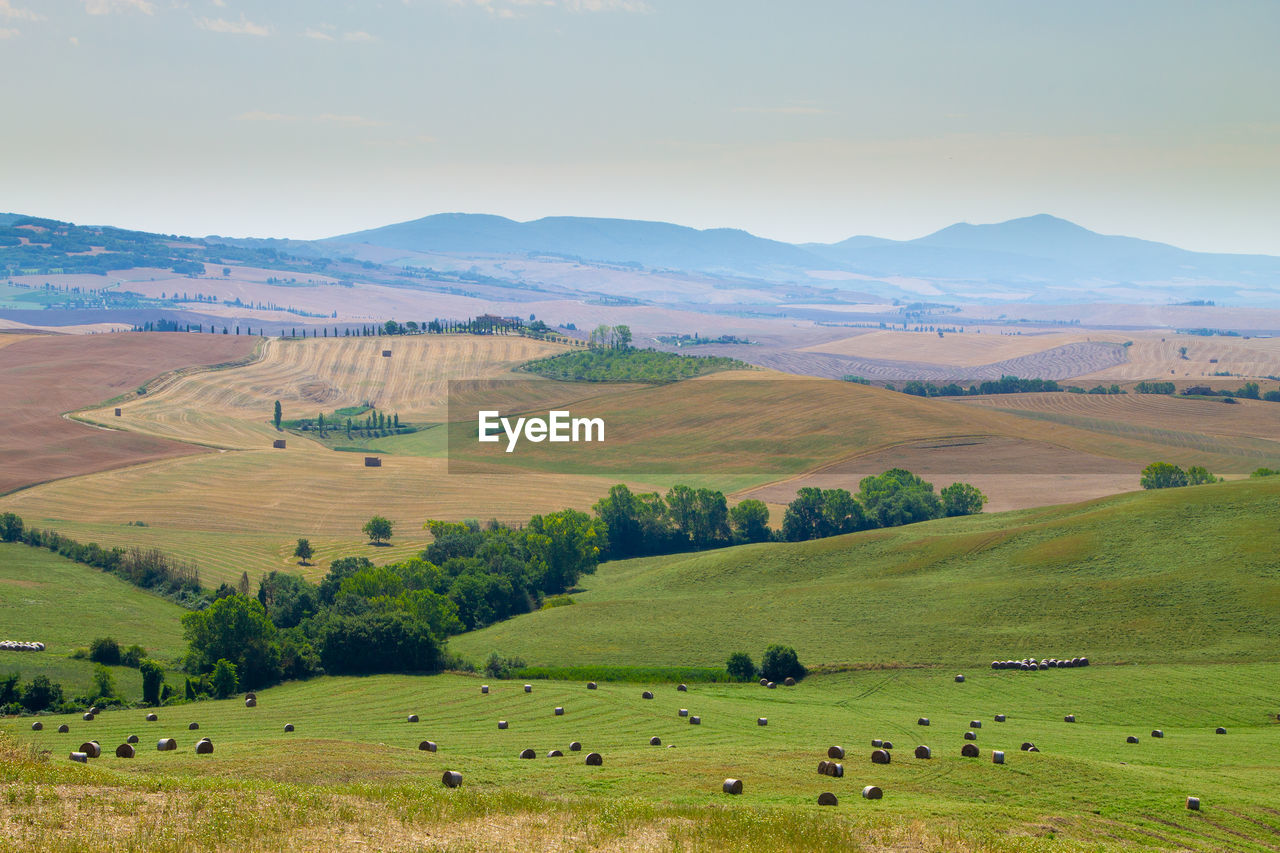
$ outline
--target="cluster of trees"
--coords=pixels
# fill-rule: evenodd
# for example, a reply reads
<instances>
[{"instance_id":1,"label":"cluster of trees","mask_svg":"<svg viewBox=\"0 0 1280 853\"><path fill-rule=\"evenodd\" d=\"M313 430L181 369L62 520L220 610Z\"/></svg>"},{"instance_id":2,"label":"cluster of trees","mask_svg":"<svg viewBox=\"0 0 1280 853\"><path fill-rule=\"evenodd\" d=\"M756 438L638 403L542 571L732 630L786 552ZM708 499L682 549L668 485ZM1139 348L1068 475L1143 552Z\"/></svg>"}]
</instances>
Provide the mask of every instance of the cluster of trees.
<instances>
[{"instance_id":1,"label":"cluster of trees","mask_svg":"<svg viewBox=\"0 0 1280 853\"><path fill-rule=\"evenodd\" d=\"M729 657L726 668L730 676L739 681L749 681L759 677L775 682L781 682L790 677L799 680L805 677L807 670L799 661L797 654L792 647L775 644L767 647L758 670L749 654L745 652L736 652Z\"/></svg>"},{"instance_id":2,"label":"cluster of trees","mask_svg":"<svg viewBox=\"0 0 1280 853\"><path fill-rule=\"evenodd\" d=\"M879 475L862 478L857 496L844 489L801 488L785 511L780 538L786 541L803 541L880 527L891 527L939 518L980 513L987 500L982 492L970 484L954 483L935 494L932 484L904 469L892 469Z\"/></svg>"},{"instance_id":3,"label":"cluster of trees","mask_svg":"<svg viewBox=\"0 0 1280 853\"><path fill-rule=\"evenodd\" d=\"M1221 481L1202 466L1192 466L1185 470L1168 462L1153 462L1142 471L1140 482L1143 489L1160 489L1205 484Z\"/></svg>"},{"instance_id":4,"label":"cluster of trees","mask_svg":"<svg viewBox=\"0 0 1280 853\"><path fill-rule=\"evenodd\" d=\"M970 385L967 389L956 383L941 385L925 381L909 381L902 388L903 393L924 397L968 396L1025 393L1048 392L1059 392L1064 390L1056 381L1037 378L1024 379L1014 376L1003 376L998 380L988 380L976 385Z\"/></svg>"},{"instance_id":5,"label":"cluster of trees","mask_svg":"<svg viewBox=\"0 0 1280 853\"><path fill-rule=\"evenodd\" d=\"M632 333L628 325L617 325L613 326L601 324L589 333L588 346L593 349L618 350L631 349Z\"/></svg>"},{"instance_id":6,"label":"cluster of trees","mask_svg":"<svg viewBox=\"0 0 1280 853\"><path fill-rule=\"evenodd\" d=\"M524 371L564 381L616 381L671 382L722 370L750 368L748 364L732 358L711 356L690 356L645 349L597 348L566 353L526 363L519 368Z\"/></svg>"},{"instance_id":7,"label":"cluster of trees","mask_svg":"<svg viewBox=\"0 0 1280 853\"><path fill-rule=\"evenodd\" d=\"M1185 396L1235 398L1244 399L1263 400L1271 402L1280 402L1280 391L1274 390L1262 393L1258 382L1248 381L1234 391L1228 389L1216 390L1207 386L1199 385L1190 386L1182 390L1181 394Z\"/></svg>"},{"instance_id":8,"label":"cluster of trees","mask_svg":"<svg viewBox=\"0 0 1280 853\"><path fill-rule=\"evenodd\" d=\"M634 493L624 484L617 484L592 508L602 529L605 553L608 559L623 559L639 556L676 553L753 542L767 541L774 537L768 525L769 513L765 503L749 498L730 508L722 491L674 485L664 496L657 493Z\"/></svg>"},{"instance_id":9,"label":"cluster of trees","mask_svg":"<svg viewBox=\"0 0 1280 853\"><path fill-rule=\"evenodd\" d=\"M1175 384L1171 382L1142 381L1137 384L1134 389L1135 393L1144 394L1171 395L1175 393Z\"/></svg>"}]
</instances>

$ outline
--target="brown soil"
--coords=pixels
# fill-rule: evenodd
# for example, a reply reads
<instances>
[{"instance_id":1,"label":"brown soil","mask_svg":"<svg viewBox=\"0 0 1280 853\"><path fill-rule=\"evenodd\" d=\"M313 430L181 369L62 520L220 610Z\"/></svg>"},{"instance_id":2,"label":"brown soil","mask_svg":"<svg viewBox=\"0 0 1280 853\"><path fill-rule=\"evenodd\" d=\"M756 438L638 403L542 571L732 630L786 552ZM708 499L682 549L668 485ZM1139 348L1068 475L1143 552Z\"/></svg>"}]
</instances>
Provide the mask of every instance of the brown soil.
<instances>
[{"instance_id":1,"label":"brown soil","mask_svg":"<svg viewBox=\"0 0 1280 853\"><path fill-rule=\"evenodd\" d=\"M121 333L85 336L59 335L35 336L0 348L0 494L41 482L128 465L147 460L201 452L194 446L126 432L92 427L63 418L62 414L132 391L154 377L171 370L196 365L211 365L246 357L257 341L248 337L154 333Z\"/></svg>"}]
</instances>

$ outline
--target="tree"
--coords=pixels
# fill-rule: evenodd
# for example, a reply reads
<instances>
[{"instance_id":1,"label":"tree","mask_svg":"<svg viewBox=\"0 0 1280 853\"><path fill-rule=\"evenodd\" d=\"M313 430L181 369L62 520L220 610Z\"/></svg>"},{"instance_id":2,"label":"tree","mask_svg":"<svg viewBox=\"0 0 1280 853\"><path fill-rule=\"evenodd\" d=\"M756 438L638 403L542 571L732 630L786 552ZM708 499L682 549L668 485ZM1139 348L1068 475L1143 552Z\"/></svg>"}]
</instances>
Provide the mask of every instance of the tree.
<instances>
[{"instance_id":1,"label":"tree","mask_svg":"<svg viewBox=\"0 0 1280 853\"><path fill-rule=\"evenodd\" d=\"M250 582L246 571L244 571L237 585L236 592L242 596L248 596L250 589Z\"/></svg>"},{"instance_id":2,"label":"tree","mask_svg":"<svg viewBox=\"0 0 1280 853\"><path fill-rule=\"evenodd\" d=\"M100 663L94 665L93 677L95 694L92 699L109 699L116 696L116 686L110 668Z\"/></svg>"},{"instance_id":3,"label":"tree","mask_svg":"<svg viewBox=\"0 0 1280 853\"><path fill-rule=\"evenodd\" d=\"M94 639L90 645L89 659L99 664L112 665L119 665L121 660L121 652L117 641L110 637Z\"/></svg>"},{"instance_id":4,"label":"tree","mask_svg":"<svg viewBox=\"0 0 1280 853\"><path fill-rule=\"evenodd\" d=\"M214 666L211 678L211 685L215 699L226 699L238 690L239 681L235 664L225 659L219 659Z\"/></svg>"},{"instance_id":5,"label":"tree","mask_svg":"<svg viewBox=\"0 0 1280 853\"><path fill-rule=\"evenodd\" d=\"M19 703L29 711L36 712L60 705L63 699L63 692L61 684L53 682L44 674L35 676L31 682L24 686Z\"/></svg>"},{"instance_id":6,"label":"tree","mask_svg":"<svg viewBox=\"0 0 1280 853\"><path fill-rule=\"evenodd\" d=\"M552 594L563 592L571 588L582 574L594 574L602 547L606 545L603 522L577 510L567 509L562 511L532 516L526 529L525 542L532 570L542 578L541 591Z\"/></svg>"},{"instance_id":7,"label":"tree","mask_svg":"<svg viewBox=\"0 0 1280 853\"><path fill-rule=\"evenodd\" d=\"M375 515L361 529L373 544L383 544L392 537L393 523L388 519L384 517Z\"/></svg>"},{"instance_id":8,"label":"tree","mask_svg":"<svg viewBox=\"0 0 1280 853\"><path fill-rule=\"evenodd\" d=\"M307 538L299 538L293 556L299 558L302 565L306 566L313 555L313 549Z\"/></svg>"},{"instance_id":9,"label":"tree","mask_svg":"<svg viewBox=\"0 0 1280 853\"><path fill-rule=\"evenodd\" d=\"M1166 462L1156 462L1149 465L1142 471L1140 483L1144 489L1159 489L1184 486L1188 485L1188 478L1186 474L1181 468Z\"/></svg>"},{"instance_id":10,"label":"tree","mask_svg":"<svg viewBox=\"0 0 1280 853\"><path fill-rule=\"evenodd\" d=\"M726 669L730 676L736 680L745 682L754 678L756 674L756 667L749 654L742 652L735 652L730 656L726 665Z\"/></svg>"},{"instance_id":11,"label":"tree","mask_svg":"<svg viewBox=\"0 0 1280 853\"><path fill-rule=\"evenodd\" d=\"M614 327L614 347L618 349L626 349L630 348L632 341L632 333L629 325L619 325Z\"/></svg>"},{"instance_id":12,"label":"tree","mask_svg":"<svg viewBox=\"0 0 1280 853\"><path fill-rule=\"evenodd\" d=\"M749 543L767 541L772 533L768 527L769 511L765 503L756 499L745 499L733 507L729 512L730 521L735 541Z\"/></svg>"},{"instance_id":13,"label":"tree","mask_svg":"<svg viewBox=\"0 0 1280 853\"><path fill-rule=\"evenodd\" d=\"M280 401L276 399L274 406L274 412L273 419L276 430L281 430L282 414L282 407Z\"/></svg>"},{"instance_id":14,"label":"tree","mask_svg":"<svg viewBox=\"0 0 1280 853\"><path fill-rule=\"evenodd\" d=\"M761 675L771 681L779 682L791 677L799 680L807 674L806 668L799 663L797 654L793 648L775 643L767 649L762 659L761 670Z\"/></svg>"},{"instance_id":15,"label":"tree","mask_svg":"<svg viewBox=\"0 0 1280 853\"><path fill-rule=\"evenodd\" d=\"M1260 386L1258 382L1246 382L1243 386L1236 391L1236 396L1241 398L1258 400L1260 397Z\"/></svg>"},{"instance_id":16,"label":"tree","mask_svg":"<svg viewBox=\"0 0 1280 853\"><path fill-rule=\"evenodd\" d=\"M181 622L189 649L186 660L187 670L194 673L210 673L218 660L224 658L236 664L241 683L249 690L274 683L279 675L279 653L277 629L267 616L264 607L258 600L235 594L216 600L208 609L183 614Z\"/></svg>"},{"instance_id":17,"label":"tree","mask_svg":"<svg viewBox=\"0 0 1280 853\"><path fill-rule=\"evenodd\" d=\"M24 523L21 517L12 512L6 512L0 515L0 540L7 542L11 542L18 541L23 536Z\"/></svg>"},{"instance_id":18,"label":"tree","mask_svg":"<svg viewBox=\"0 0 1280 853\"><path fill-rule=\"evenodd\" d=\"M1216 478L1203 466L1193 466L1188 468L1186 474L1189 485L1200 485L1216 482Z\"/></svg>"},{"instance_id":19,"label":"tree","mask_svg":"<svg viewBox=\"0 0 1280 853\"><path fill-rule=\"evenodd\" d=\"M970 484L957 482L945 487L940 494L943 506L943 512L945 516L950 517L968 515L981 513L983 507L987 501L987 497L978 489Z\"/></svg>"},{"instance_id":20,"label":"tree","mask_svg":"<svg viewBox=\"0 0 1280 853\"><path fill-rule=\"evenodd\" d=\"M162 687L164 683L164 671L162 666L154 660L142 660L139 666L142 680L143 703L154 706L159 705Z\"/></svg>"},{"instance_id":21,"label":"tree","mask_svg":"<svg viewBox=\"0 0 1280 853\"><path fill-rule=\"evenodd\" d=\"M881 527L890 527L937 518L942 515L942 502L933 491L933 485L904 469L895 468L878 475L864 478L860 481L858 497L867 514Z\"/></svg>"}]
</instances>

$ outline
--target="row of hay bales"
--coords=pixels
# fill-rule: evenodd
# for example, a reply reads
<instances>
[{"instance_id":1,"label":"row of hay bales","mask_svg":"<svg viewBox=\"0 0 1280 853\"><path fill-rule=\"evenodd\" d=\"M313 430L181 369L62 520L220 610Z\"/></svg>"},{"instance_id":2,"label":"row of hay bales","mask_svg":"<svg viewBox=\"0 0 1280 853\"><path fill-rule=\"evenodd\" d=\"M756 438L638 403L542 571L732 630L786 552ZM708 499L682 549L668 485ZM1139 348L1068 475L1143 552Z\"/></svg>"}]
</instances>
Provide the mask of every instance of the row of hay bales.
<instances>
[{"instance_id":1,"label":"row of hay bales","mask_svg":"<svg viewBox=\"0 0 1280 853\"><path fill-rule=\"evenodd\" d=\"M1061 659L1053 658L1038 660L1030 658L1019 660L992 661L991 666L992 670L1005 670L1036 671L1054 668L1064 668L1087 667L1090 663L1087 657L1062 658Z\"/></svg>"},{"instance_id":2,"label":"row of hay bales","mask_svg":"<svg viewBox=\"0 0 1280 853\"><path fill-rule=\"evenodd\" d=\"M12 640L4 640L0 642L0 650L13 651L43 651L47 648L44 643L40 642L16 641Z\"/></svg>"}]
</instances>

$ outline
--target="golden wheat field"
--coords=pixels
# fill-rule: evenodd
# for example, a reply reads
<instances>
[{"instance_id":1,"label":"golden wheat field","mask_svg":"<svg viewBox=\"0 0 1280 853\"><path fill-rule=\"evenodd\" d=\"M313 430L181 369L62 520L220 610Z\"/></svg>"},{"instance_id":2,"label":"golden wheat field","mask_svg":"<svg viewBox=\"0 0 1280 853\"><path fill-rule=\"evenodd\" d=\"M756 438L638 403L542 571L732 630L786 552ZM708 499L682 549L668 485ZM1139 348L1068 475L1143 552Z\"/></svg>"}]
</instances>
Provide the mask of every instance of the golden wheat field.
<instances>
[{"instance_id":1,"label":"golden wheat field","mask_svg":"<svg viewBox=\"0 0 1280 853\"><path fill-rule=\"evenodd\" d=\"M268 446L279 435L270 423L275 400L281 401L285 419L311 417L340 408L370 403L386 413L399 413L406 421L443 421L447 407L447 381L454 379L476 379L500 375L522 362L563 351L563 346L520 337L424 336L388 338L264 339L257 362L227 370L178 372L156 381L145 396L122 405L122 416L115 417L111 406L80 412L80 418L97 424L228 449L254 449ZM384 349L393 353L388 359L381 356Z\"/></svg>"}]
</instances>

